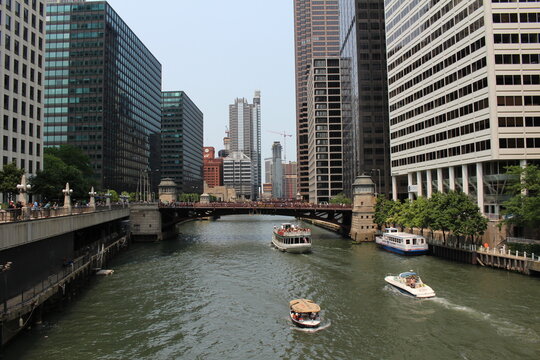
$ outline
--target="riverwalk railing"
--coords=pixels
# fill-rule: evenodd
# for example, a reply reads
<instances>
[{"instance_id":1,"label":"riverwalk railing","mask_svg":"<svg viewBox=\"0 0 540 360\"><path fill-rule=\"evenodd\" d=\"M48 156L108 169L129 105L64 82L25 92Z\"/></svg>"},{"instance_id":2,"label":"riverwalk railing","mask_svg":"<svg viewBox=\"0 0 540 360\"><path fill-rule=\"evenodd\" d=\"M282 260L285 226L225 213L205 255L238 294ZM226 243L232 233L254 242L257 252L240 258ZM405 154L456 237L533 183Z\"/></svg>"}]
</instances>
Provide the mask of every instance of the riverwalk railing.
<instances>
[{"instance_id":1,"label":"riverwalk railing","mask_svg":"<svg viewBox=\"0 0 540 360\"><path fill-rule=\"evenodd\" d=\"M61 207L55 208L24 208L0 210L0 223L16 222L21 221L44 219L54 217L77 215L122 208L122 205L111 205L111 207L105 205L94 208L85 206L81 206L68 208Z\"/></svg>"}]
</instances>

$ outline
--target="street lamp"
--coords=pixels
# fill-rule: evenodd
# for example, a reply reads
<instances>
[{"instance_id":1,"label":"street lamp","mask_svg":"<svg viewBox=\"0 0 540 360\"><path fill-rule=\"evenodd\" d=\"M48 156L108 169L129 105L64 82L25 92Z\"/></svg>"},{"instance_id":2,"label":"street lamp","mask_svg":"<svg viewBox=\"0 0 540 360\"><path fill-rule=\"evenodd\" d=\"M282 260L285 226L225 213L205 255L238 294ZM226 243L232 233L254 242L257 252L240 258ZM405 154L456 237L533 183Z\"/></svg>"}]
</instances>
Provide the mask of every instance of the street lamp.
<instances>
[{"instance_id":1,"label":"street lamp","mask_svg":"<svg viewBox=\"0 0 540 360\"><path fill-rule=\"evenodd\" d=\"M20 184L16 185L16 187L19 192L19 197L18 201L20 201L25 207L27 202L26 193L31 190L31 185L26 183L26 176L22 175Z\"/></svg>"},{"instance_id":2,"label":"street lamp","mask_svg":"<svg viewBox=\"0 0 540 360\"><path fill-rule=\"evenodd\" d=\"M66 185L65 189L61 190L64 195L64 205L63 207L68 210L68 211L71 216L71 195L73 192L73 190L69 188L69 183L66 183Z\"/></svg>"},{"instance_id":3,"label":"street lamp","mask_svg":"<svg viewBox=\"0 0 540 360\"><path fill-rule=\"evenodd\" d=\"M7 276L6 272L11 269L12 262L10 261L9 261L4 264L0 264L0 272L2 272L4 277L4 291L5 295L4 300L4 313L7 313L8 290L7 281Z\"/></svg>"},{"instance_id":4,"label":"street lamp","mask_svg":"<svg viewBox=\"0 0 540 360\"><path fill-rule=\"evenodd\" d=\"M378 184L376 193L378 194L378 193L382 192L381 189L381 169L377 168L378 169L371 169L371 172L378 172Z\"/></svg>"},{"instance_id":5,"label":"street lamp","mask_svg":"<svg viewBox=\"0 0 540 360\"><path fill-rule=\"evenodd\" d=\"M87 194L90 196L90 200L89 207L95 210L96 206L95 201L95 197L97 194L98 193L94 191L94 187L92 187L90 192Z\"/></svg>"},{"instance_id":6,"label":"street lamp","mask_svg":"<svg viewBox=\"0 0 540 360\"><path fill-rule=\"evenodd\" d=\"M126 202L126 200L130 197L124 194L120 194L122 195L119 195L119 197L122 201L122 205L123 209Z\"/></svg>"}]
</instances>

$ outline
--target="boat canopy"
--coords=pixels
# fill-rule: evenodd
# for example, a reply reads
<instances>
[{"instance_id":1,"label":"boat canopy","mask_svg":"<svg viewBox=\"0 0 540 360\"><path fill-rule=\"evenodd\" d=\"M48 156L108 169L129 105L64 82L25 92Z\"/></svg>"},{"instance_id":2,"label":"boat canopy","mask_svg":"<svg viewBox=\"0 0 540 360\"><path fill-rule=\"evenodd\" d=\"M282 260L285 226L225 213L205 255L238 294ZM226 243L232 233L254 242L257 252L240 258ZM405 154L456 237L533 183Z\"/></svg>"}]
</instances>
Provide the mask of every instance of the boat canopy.
<instances>
[{"instance_id":1,"label":"boat canopy","mask_svg":"<svg viewBox=\"0 0 540 360\"><path fill-rule=\"evenodd\" d=\"M398 276L402 277L414 276L418 275L414 272L403 272L405 273L402 273Z\"/></svg>"},{"instance_id":2,"label":"boat canopy","mask_svg":"<svg viewBox=\"0 0 540 360\"><path fill-rule=\"evenodd\" d=\"M311 300L305 299L298 299L290 301L290 307L294 312L301 313L316 313L320 311L321 310L319 305L315 303Z\"/></svg>"}]
</instances>

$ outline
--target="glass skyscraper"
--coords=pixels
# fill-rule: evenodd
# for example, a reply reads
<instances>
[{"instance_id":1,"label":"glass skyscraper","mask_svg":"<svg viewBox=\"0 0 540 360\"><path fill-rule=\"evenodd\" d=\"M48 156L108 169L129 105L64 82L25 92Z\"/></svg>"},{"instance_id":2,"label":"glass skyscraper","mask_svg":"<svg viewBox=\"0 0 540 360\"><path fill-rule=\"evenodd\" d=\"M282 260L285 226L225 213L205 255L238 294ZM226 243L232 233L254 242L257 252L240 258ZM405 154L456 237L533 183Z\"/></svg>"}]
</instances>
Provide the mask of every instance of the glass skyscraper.
<instances>
[{"instance_id":1,"label":"glass skyscraper","mask_svg":"<svg viewBox=\"0 0 540 360\"><path fill-rule=\"evenodd\" d=\"M150 168L151 156L160 156L151 154L151 138L160 132L161 112L161 64L106 1L53 3L47 4L47 16L45 90L45 119L44 140L45 146L59 146L63 144L71 144L80 148L89 156L99 184L104 189L110 188L119 191L135 191L142 172L157 170Z\"/></svg>"},{"instance_id":2,"label":"glass skyscraper","mask_svg":"<svg viewBox=\"0 0 540 360\"><path fill-rule=\"evenodd\" d=\"M161 178L171 178L175 181L179 193L203 193L203 114L184 91L167 91L162 93L162 122L161 145Z\"/></svg>"}]
</instances>

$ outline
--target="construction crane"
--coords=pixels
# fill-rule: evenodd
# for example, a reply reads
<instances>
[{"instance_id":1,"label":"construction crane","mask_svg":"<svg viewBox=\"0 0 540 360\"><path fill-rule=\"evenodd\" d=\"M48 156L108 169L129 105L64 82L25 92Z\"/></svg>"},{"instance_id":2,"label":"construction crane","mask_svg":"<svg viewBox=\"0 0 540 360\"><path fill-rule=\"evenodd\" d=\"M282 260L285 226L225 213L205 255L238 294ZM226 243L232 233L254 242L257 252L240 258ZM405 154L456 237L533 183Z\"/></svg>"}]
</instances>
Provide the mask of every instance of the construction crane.
<instances>
[{"instance_id":1,"label":"construction crane","mask_svg":"<svg viewBox=\"0 0 540 360\"><path fill-rule=\"evenodd\" d=\"M292 135L291 134L287 134L285 131L281 132L274 131L268 130L267 130L268 132L276 134L283 136L283 140L284 158L284 163L286 163L286 137L292 137Z\"/></svg>"}]
</instances>

